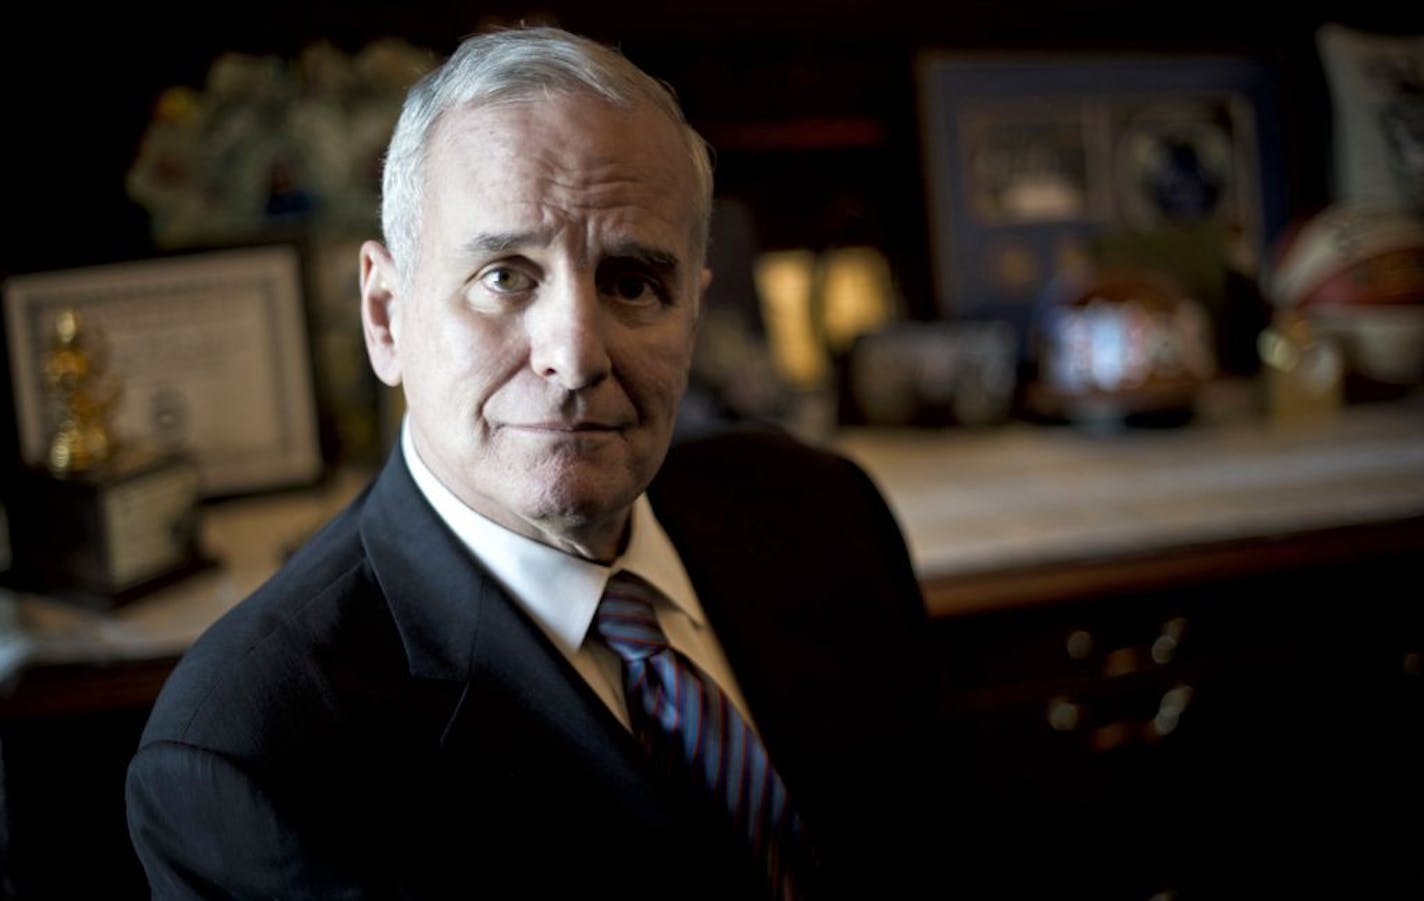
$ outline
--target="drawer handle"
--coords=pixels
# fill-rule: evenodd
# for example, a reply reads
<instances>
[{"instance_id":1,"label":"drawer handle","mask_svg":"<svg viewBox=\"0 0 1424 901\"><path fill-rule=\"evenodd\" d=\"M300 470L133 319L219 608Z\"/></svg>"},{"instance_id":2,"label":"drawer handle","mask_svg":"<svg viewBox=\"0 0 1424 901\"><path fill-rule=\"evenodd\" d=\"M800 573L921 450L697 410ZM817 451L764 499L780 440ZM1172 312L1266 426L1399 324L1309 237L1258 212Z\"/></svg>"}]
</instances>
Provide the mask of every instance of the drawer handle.
<instances>
[{"instance_id":1,"label":"drawer handle","mask_svg":"<svg viewBox=\"0 0 1424 901\"><path fill-rule=\"evenodd\" d=\"M1191 686L1183 684L1174 687L1165 692L1159 704L1158 711L1151 721L1149 727L1157 737L1164 737L1178 728L1181 715L1185 712L1192 699L1193 691Z\"/></svg>"},{"instance_id":2,"label":"drawer handle","mask_svg":"<svg viewBox=\"0 0 1424 901\"><path fill-rule=\"evenodd\" d=\"M1091 632L1078 628L1070 633L1065 642L1065 649L1069 657L1077 662L1089 659L1093 652L1095 642Z\"/></svg>"},{"instance_id":3,"label":"drawer handle","mask_svg":"<svg viewBox=\"0 0 1424 901\"><path fill-rule=\"evenodd\" d=\"M1182 617L1175 617L1164 623L1162 631L1154 641L1151 648L1151 657L1154 662L1160 665L1165 665L1172 660L1186 631L1187 623L1186 619Z\"/></svg>"},{"instance_id":4,"label":"drawer handle","mask_svg":"<svg viewBox=\"0 0 1424 901\"><path fill-rule=\"evenodd\" d=\"M1161 631L1147 648L1136 646L1128 646L1114 649L1103 656L1103 674L1111 679L1136 673L1149 665L1148 661L1159 666L1168 664L1174 659L1187 629L1187 620L1183 617L1174 617L1163 624ZM1086 660L1091 654L1093 642L1091 634L1083 630L1077 630L1069 635L1066 646L1070 657L1076 660Z\"/></svg>"},{"instance_id":5,"label":"drawer handle","mask_svg":"<svg viewBox=\"0 0 1424 901\"><path fill-rule=\"evenodd\" d=\"M1088 735L1088 745L1095 751L1107 751L1135 742L1145 743L1158 741L1178 730L1182 716L1191 704L1194 696L1194 689L1189 684L1178 684L1167 690L1160 698L1157 711L1150 719L1123 719L1104 724L1093 729ZM1049 700L1046 716L1047 723L1052 730L1059 732L1073 732L1078 730L1087 718L1084 707L1067 696L1054 696Z\"/></svg>"},{"instance_id":6,"label":"drawer handle","mask_svg":"<svg viewBox=\"0 0 1424 901\"><path fill-rule=\"evenodd\" d=\"M1059 696L1050 700L1047 713L1047 722L1053 730L1063 732L1074 731L1081 722L1081 707L1067 698Z\"/></svg>"}]
</instances>

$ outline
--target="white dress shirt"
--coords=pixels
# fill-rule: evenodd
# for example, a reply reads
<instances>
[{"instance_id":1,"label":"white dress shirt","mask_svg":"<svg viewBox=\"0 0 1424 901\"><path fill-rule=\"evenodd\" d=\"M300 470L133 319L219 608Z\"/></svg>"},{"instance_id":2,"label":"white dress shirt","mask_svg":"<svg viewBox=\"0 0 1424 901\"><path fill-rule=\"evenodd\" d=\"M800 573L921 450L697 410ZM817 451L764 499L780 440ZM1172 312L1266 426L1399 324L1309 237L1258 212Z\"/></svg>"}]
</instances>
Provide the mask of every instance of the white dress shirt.
<instances>
[{"instance_id":1,"label":"white dress shirt","mask_svg":"<svg viewBox=\"0 0 1424 901\"><path fill-rule=\"evenodd\" d=\"M404 458L416 485L440 517L504 589L533 620L626 727L629 721L622 685L621 664L617 656L591 633L592 622L608 578L619 570L631 571L649 582L665 597L654 604L657 618L670 643L715 680L751 725L752 721L739 688L674 546L656 519L646 495L640 495L632 508L629 538L624 552L610 566L588 561L513 532L464 505L430 470L417 453L407 422L400 433Z\"/></svg>"}]
</instances>

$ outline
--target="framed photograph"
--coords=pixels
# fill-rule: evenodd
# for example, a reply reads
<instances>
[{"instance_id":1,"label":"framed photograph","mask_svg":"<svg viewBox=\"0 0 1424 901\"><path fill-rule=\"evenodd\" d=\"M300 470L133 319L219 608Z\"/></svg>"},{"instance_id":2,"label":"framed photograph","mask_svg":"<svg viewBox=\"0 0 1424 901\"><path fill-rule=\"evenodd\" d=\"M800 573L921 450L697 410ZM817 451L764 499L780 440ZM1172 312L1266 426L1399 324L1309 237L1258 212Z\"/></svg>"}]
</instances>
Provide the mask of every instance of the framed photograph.
<instances>
[{"instance_id":1,"label":"framed photograph","mask_svg":"<svg viewBox=\"0 0 1424 901\"><path fill-rule=\"evenodd\" d=\"M1279 134L1272 74L1263 63L1240 57L992 57L931 53L919 59L918 77L938 303L945 315L985 315L1025 324L1034 303L1054 276L1088 259L1094 237L1115 228L1147 232L1170 225L1220 231L1229 264L1253 274L1271 238L1284 224L1283 176L1277 160Z\"/></svg>"},{"instance_id":2,"label":"framed photograph","mask_svg":"<svg viewBox=\"0 0 1424 901\"><path fill-rule=\"evenodd\" d=\"M312 363L304 306L301 257L295 246L277 245L218 251L13 277L5 284L4 303L20 451L26 463L42 463L57 420L56 403L44 374L59 313L73 309L114 392L109 421L121 443L190 452L199 466L203 496L240 494L313 482L322 470Z\"/></svg>"}]
</instances>

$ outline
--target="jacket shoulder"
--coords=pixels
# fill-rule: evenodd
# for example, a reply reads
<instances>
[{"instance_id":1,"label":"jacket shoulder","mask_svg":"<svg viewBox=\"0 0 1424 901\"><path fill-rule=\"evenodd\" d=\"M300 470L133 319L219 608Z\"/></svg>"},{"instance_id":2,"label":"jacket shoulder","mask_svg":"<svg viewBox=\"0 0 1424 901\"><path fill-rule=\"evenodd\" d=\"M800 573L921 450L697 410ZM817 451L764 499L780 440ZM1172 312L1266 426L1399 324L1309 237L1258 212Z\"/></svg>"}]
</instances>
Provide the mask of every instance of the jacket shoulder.
<instances>
[{"instance_id":1,"label":"jacket shoulder","mask_svg":"<svg viewBox=\"0 0 1424 901\"><path fill-rule=\"evenodd\" d=\"M359 696L350 676L403 668L402 648L359 538L359 501L325 526L256 591L217 620L190 647L163 686L140 744L171 741L194 745L242 759L269 756L287 742L299 753L305 736L317 733L316 724L330 718L334 709Z\"/></svg>"},{"instance_id":2,"label":"jacket shoulder","mask_svg":"<svg viewBox=\"0 0 1424 901\"><path fill-rule=\"evenodd\" d=\"M674 444L651 490L665 494L683 490L718 479L736 478L750 489L796 492L809 484L877 491L857 464L830 449L808 444L784 432L768 428L744 427L691 438Z\"/></svg>"}]
</instances>

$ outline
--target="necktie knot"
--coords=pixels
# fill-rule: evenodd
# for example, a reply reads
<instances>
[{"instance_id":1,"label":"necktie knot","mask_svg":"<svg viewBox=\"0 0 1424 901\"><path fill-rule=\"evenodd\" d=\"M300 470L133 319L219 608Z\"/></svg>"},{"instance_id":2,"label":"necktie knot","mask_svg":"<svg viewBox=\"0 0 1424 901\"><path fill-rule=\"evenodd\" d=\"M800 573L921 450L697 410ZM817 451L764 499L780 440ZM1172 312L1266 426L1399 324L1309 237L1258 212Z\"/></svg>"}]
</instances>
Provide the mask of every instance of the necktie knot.
<instances>
[{"instance_id":1,"label":"necktie knot","mask_svg":"<svg viewBox=\"0 0 1424 901\"><path fill-rule=\"evenodd\" d=\"M628 663L644 660L670 646L657 620L649 592L651 588L631 574L619 572L610 580L595 616L594 626L600 637L621 659Z\"/></svg>"}]
</instances>

